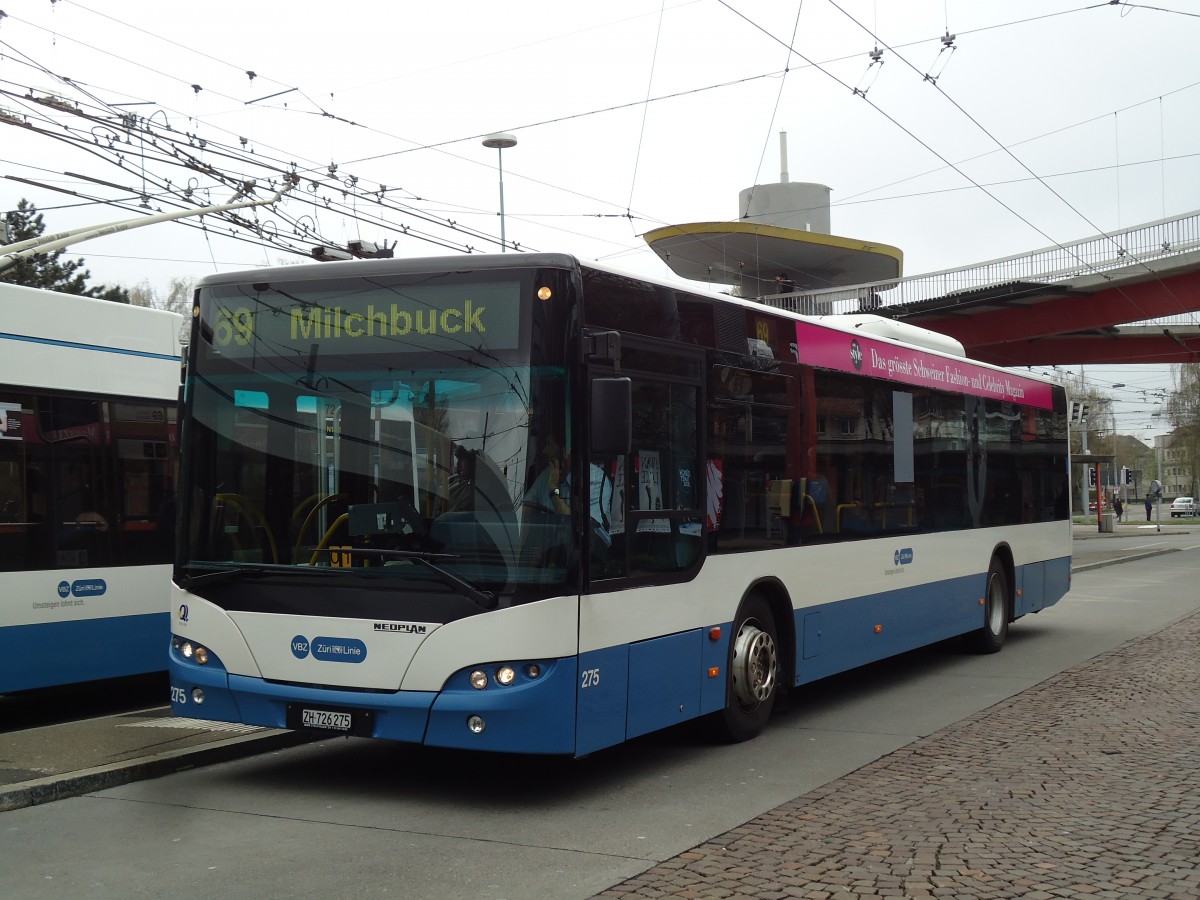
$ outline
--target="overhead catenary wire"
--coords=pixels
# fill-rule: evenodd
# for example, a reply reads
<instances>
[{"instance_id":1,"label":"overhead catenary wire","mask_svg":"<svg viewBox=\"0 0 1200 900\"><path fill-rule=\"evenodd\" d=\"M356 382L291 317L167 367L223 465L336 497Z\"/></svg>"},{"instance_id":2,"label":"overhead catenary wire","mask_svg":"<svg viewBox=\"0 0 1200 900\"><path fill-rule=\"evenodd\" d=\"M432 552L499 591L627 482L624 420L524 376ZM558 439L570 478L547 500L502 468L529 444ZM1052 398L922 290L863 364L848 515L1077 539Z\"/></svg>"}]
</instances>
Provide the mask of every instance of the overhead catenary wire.
<instances>
[{"instance_id":1,"label":"overhead catenary wire","mask_svg":"<svg viewBox=\"0 0 1200 900\"><path fill-rule=\"evenodd\" d=\"M276 151L273 155L278 158L277 161L280 162L280 170L286 170L286 164L280 161L289 157L296 158L301 165L297 167L297 171L307 172L309 174L314 174L322 169L327 164L300 159L296 155L287 153L283 151ZM179 78L176 83L189 92L191 92L190 85L194 83L204 83L213 79L203 75L197 79L189 78ZM211 141L207 147L202 148L204 151L204 157L217 168L223 168L224 164L218 164L211 158L211 154L221 152L214 147ZM226 154L224 158L229 159L234 166L242 164L241 162L233 162L233 160L244 160L244 158L235 154ZM461 223L450 223L447 218L442 224L454 230L459 230ZM232 73L242 73L242 67L234 64L228 64ZM348 166L352 165L356 161L337 160L341 164L345 172ZM402 152L414 152L427 146L433 145L418 145ZM638 217L643 220L652 222L657 220L652 216L642 215ZM336 191L340 191L340 187L327 183L327 190L338 192ZM210 121L202 123L208 127L213 127L213 123ZM717 89L722 85L715 85L703 89ZM560 120L559 119L546 119L545 122L551 122ZM459 138L456 140L470 140L471 136L463 138ZM529 127L537 127L538 123L530 123ZM988 27L1003 27L1003 23L997 25ZM305 111L304 115L317 114ZM579 115L599 114L588 112ZM612 206L620 208L619 204L613 203ZM241 98L235 98L239 103L242 102ZM1067 12L1057 13L1055 15L1063 15ZM267 76L259 75L259 79L264 78ZM1026 19L1020 21L1030 21L1033 19ZM336 198L333 205L337 207ZM278 84L286 84L283 82L275 82ZM638 101L640 104L648 101ZM291 112L297 112L297 110L288 110ZM531 214L531 217L536 217L536 214ZM147 32L147 34L152 35L152 32ZM602 214L596 214L598 218ZM1034 17L1037 18L1047 18L1045 17ZM610 201L600 201L607 203ZM255 79L249 79L251 82ZM347 205L353 206L353 203ZM627 202L626 207L630 205ZM615 216L620 214L612 214ZM964 31L964 34L969 33ZM758 77L765 77L763 76L755 76ZM256 81L256 84L261 83ZM261 155L258 160L261 160ZM315 94L317 92L310 92ZM674 95L667 95L668 97ZM654 102L652 99L650 102ZM201 154L195 154L198 156Z\"/></svg>"},{"instance_id":2,"label":"overhead catenary wire","mask_svg":"<svg viewBox=\"0 0 1200 900\"><path fill-rule=\"evenodd\" d=\"M790 44L794 44L799 27L800 19L803 8L803 0L798 3L791 39L785 53L784 69L776 94L775 103L765 131L763 146L753 180L751 184L757 185L761 176L762 168L766 157L767 149L770 144L789 71L792 52ZM780 159L780 166L785 167L788 161Z\"/></svg>"},{"instance_id":3,"label":"overhead catenary wire","mask_svg":"<svg viewBox=\"0 0 1200 900\"><path fill-rule=\"evenodd\" d=\"M633 197L637 181L638 168L650 105L647 101L642 107L642 115L637 144L635 151L630 183L629 199L626 204L626 213L630 211L633 201ZM666 0L660 0L660 7L653 51L651 55L650 68L647 78L646 100L648 101L653 84L659 44L661 37L663 20L665 12Z\"/></svg>"},{"instance_id":4,"label":"overhead catenary wire","mask_svg":"<svg viewBox=\"0 0 1200 900\"><path fill-rule=\"evenodd\" d=\"M1003 152L1053 195L1058 200L1089 226L1097 234L1109 239L1121 255L1129 254L1131 261L1142 266L1150 273L1157 275L1153 268L1129 252L1127 248L1121 246L1114 237L1096 224L1074 204L1051 186L1048 182L1035 172L1010 148L997 138L974 116L937 84L936 79L926 78L925 79L943 97ZM1021 215L994 195L984 189L986 193L1032 228L1065 251L1072 252L1040 228ZM878 43L883 43L878 36L842 8L836 0L827 0L831 5L868 34ZM1160 283L1177 302L1182 313L1190 312L1180 297L1175 295L1170 286L1160 278ZM1133 307L1145 313L1134 298L1119 287L1117 289ZM893 51L899 60L915 72L919 72L902 54ZM1118 223L1120 218L1119 196L1119 174L1117 181ZM1108 274L1095 269L1097 274L1110 281ZM1093 269L1087 261L1075 256L1079 262ZM961 170L955 167L955 171L967 178Z\"/></svg>"}]
</instances>

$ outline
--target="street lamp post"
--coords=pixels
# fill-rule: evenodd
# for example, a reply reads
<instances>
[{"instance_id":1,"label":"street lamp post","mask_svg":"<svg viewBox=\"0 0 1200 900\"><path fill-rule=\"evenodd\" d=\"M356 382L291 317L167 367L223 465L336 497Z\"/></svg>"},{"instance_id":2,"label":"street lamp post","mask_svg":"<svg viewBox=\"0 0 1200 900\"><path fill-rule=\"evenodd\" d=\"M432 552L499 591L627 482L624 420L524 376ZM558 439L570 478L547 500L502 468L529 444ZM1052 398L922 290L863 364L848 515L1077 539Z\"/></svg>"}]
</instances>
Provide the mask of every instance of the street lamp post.
<instances>
[{"instance_id":1,"label":"street lamp post","mask_svg":"<svg viewBox=\"0 0 1200 900\"><path fill-rule=\"evenodd\" d=\"M511 148L517 144L517 139L512 134L504 133L498 133L486 136L482 142L483 146L497 149L498 153L499 175L499 188L501 239L501 251L506 253L505 212L504 206L503 167L502 158L504 149Z\"/></svg>"}]
</instances>

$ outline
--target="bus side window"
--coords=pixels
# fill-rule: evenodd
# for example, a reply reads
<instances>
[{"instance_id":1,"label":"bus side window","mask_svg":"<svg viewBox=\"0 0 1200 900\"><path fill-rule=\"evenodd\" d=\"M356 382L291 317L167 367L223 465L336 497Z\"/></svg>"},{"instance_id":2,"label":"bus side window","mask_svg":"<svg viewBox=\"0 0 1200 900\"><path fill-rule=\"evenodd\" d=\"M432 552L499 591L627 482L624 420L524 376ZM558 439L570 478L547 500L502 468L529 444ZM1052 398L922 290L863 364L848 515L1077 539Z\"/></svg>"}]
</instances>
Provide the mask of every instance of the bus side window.
<instances>
[{"instance_id":1,"label":"bus side window","mask_svg":"<svg viewBox=\"0 0 1200 900\"><path fill-rule=\"evenodd\" d=\"M33 543L35 524L32 519L31 496L38 481L36 468L29 465L26 443L23 439L22 408L30 402L24 397L16 399L6 394L0 404L4 427L0 431L0 570L16 570L36 563Z\"/></svg>"},{"instance_id":2,"label":"bus side window","mask_svg":"<svg viewBox=\"0 0 1200 900\"><path fill-rule=\"evenodd\" d=\"M694 385L637 380L634 389L632 465L627 472L629 483L625 491L625 508L630 515L624 526L629 556L630 574L684 570L694 564L700 553L702 511L697 507L701 495L696 482L698 467L698 388ZM640 515L636 513L662 513L658 515Z\"/></svg>"},{"instance_id":3,"label":"bus side window","mask_svg":"<svg viewBox=\"0 0 1200 900\"><path fill-rule=\"evenodd\" d=\"M716 529L711 527L710 552L738 552L782 545L788 541L788 530L782 527L784 519L790 520L800 498L789 493L785 501L781 502L773 485L787 481L787 438L790 410L781 405L752 402L744 397L720 397L710 404L709 437L709 454L720 474L721 484L720 514ZM754 384L750 376L740 376L747 385Z\"/></svg>"}]
</instances>

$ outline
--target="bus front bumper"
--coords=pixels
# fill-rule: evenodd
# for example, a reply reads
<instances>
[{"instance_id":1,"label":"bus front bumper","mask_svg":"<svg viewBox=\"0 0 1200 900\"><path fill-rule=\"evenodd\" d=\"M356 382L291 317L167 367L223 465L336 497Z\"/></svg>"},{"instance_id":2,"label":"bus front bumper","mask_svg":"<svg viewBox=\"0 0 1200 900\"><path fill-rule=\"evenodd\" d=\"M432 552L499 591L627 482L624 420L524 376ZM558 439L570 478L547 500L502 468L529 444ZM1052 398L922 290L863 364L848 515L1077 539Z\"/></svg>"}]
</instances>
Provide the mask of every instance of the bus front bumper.
<instances>
[{"instance_id":1,"label":"bus front bumper","mask_svg":"<svg viewBox=\"0 0 1200 900\"><path fill-rule=\"evenodd\" d=\"M228 673L214 656L204 666L171 652L170 665L172 712L177 716L279 728L298 728L316 733L358 735L438 747L499 752L571 755L575 748L575 692L577 664L573 658L537 661L537 678L520 676L503 686L491 677L497 665L477 666L458 671L439 692L366 692L267 682L262 679ZM489 677L485 689L471 687L471 674L483 670ZM530 662L517 664L527 673Z\"/></svg>"}]
</instances>

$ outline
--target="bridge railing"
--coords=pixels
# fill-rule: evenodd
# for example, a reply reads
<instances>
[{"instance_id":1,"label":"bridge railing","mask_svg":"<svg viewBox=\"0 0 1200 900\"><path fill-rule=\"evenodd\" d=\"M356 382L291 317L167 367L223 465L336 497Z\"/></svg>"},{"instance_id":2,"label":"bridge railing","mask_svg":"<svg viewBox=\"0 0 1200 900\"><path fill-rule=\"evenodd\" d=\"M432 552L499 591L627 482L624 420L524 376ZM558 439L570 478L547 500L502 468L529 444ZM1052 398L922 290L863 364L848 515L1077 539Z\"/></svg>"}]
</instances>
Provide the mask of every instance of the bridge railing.
<instances>
[{"instance_id":1,"label":"bridge railing","mask_svg":"<svg viewBox=\"0 0 1200 900\"><path fill-rule=\"evenodd\" d=\"M1087 275L1102 276L1105 272L1139 266L1200 249L1200 215L1200 211L1181 216L1149 223L1126 230L964 267L899 279L855 285L831 290L770 295L758 298L761 302L780 308L813 315L867 312L942 298L968 299L973 291L1018 282L1052 284Z\"/></svg>"}]
</instances>

